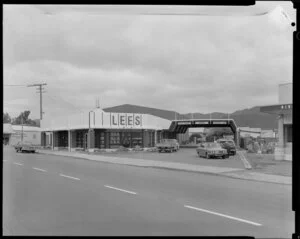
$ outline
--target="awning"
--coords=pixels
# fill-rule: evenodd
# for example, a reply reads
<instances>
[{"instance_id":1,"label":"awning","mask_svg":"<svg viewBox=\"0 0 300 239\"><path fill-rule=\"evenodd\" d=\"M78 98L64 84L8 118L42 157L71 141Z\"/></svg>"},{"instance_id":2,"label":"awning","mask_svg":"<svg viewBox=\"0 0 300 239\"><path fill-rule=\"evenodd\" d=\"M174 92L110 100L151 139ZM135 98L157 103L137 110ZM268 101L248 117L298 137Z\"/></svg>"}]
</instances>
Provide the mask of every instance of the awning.
<instances>
[{"instance_id":1,"label":"awning","mask_svg":"<svg viewBox=\"0 0 300 239\"><path fill-rule=\"evenodd\" d=\"M262 112L272 114L288 114L292 113L293 105L294 104L276 104L278 105L274 105L264 106L260 107L260 112Z\"/></svg>"}]
</instances>

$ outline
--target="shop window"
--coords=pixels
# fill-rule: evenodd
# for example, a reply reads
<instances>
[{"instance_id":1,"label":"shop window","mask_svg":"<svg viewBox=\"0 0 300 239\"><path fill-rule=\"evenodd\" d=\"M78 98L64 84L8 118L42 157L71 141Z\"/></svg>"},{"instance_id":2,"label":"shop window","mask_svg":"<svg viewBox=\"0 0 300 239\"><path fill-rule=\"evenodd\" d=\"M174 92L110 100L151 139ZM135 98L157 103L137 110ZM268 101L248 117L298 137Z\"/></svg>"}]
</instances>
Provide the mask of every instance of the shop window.
<instances>
[{"instance_id":1,"label":"shop window","mask_svg":"<svg viewBox=\"0 0 300 239\"><path fill-rule=\"evenodd\" d=\"M132 147L139 146L141 147L142 145L142 132L132 132L131 135L132 139L131 137L131 143Z\"/></svg>"},{"instance_id":2,"label":"shop window","mask_svg":"<svg viewBox=\"0 0 300 239\"><path fill-rule=\"evenodd\" d=\"M80 131L82 132L76 132L76 147L80 148L84 148L84 132Z\"/></svg>"},{"instance_id":3,"label":"shop window","mask_svg":"<svg viewBox=\"0 0 300 239\"><path fill-rule=\"evenodd\" d=\"M118 132L110 132L110 144L113 145L120 145L120 133Z\"/></svg>"}]
</instances>

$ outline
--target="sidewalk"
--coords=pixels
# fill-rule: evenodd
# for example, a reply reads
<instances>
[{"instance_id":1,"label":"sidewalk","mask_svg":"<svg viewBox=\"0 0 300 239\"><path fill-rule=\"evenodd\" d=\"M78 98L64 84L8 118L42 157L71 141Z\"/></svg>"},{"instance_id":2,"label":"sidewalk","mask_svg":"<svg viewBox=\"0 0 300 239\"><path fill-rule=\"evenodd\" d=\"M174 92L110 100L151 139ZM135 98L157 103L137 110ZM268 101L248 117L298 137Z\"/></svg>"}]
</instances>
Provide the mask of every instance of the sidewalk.
<instances>
[{"instance_id":1,"label":"sidewalk","mask_svg":"<svg viewBox=\"0 0 300 239\"><path fill-rule=\"evenodd\" d=\"M146 167L159 168L184 171L204 173L225 176L235 178L265 182L274 183L286 184L290 185L292 182L292 178L290 177L252 172L248 170L242 170L238 168L217 167L198 165L189 164L173 162L156 161L148 159L141 159L120 157L116 157L97 155L76 152L58 151L46 150L39 150L36 152L43 154L62 156L79 158L96 161L108 163L112 163L126 165L142 167Z\"/></svg>"}]
</instances>

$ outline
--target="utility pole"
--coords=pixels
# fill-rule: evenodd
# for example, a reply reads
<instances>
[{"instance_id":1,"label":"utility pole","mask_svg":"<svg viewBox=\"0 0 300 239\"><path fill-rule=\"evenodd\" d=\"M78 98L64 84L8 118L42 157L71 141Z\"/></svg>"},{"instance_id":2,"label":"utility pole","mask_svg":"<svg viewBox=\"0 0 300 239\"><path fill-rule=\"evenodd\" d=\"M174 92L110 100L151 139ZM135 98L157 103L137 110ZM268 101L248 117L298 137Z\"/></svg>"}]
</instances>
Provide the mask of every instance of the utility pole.
<instances>
[{"instance_id":1,"label":"utility pole","mask_svg":"<svg viewBox=\"0 0 300 239\"><path fill-rule=\"evenodd\" d=\"M41 94L40 95L40 120L42 120L43 116L44 111L43 113L42 109L42 93L46 93L45 92L41 91L45 89L41 87L44 85L48 85L45 83L41 83L39 84L35 84L27 85L27 87L32 87L37 86L39 91L37 93Z\"/></svg>"},{"instance_id":2,"label":"utility pole","mask_svg":"<svg viewBox=\"0 0 300 239\"><path fill-rule=\"evenodd\" d=\"M21 115L21 144L23 144L23 112Z\"/></svg>"}]
</instances>

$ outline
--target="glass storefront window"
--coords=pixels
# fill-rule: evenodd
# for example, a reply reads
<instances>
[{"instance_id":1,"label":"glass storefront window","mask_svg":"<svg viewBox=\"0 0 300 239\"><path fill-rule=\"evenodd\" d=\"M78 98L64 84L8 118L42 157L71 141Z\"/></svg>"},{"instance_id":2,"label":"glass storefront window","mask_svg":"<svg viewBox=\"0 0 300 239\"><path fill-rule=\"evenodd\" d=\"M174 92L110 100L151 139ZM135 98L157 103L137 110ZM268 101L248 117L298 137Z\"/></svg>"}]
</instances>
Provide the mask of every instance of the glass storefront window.
<instances>
[{"instance_id":1,"label":"glass storefront window","mask_svg":"<svg viewBox=\"0 0 300 239\"><path fill-rule=\"evenodd\" d=\"M110 145L120 145L120 132L110 132Z\"/></svg>"},{"instance_id":2,"label":"glass storefront window","mask_svg":"<svg viewBox=\"0 0 300 239\"><path fill-rule=\"evenodd\" d=\"M132 132L132 140L131 138L132 142L131 140L132 147L138 146L142 147L142 132Z\"/></svg>"}]
</instances>

